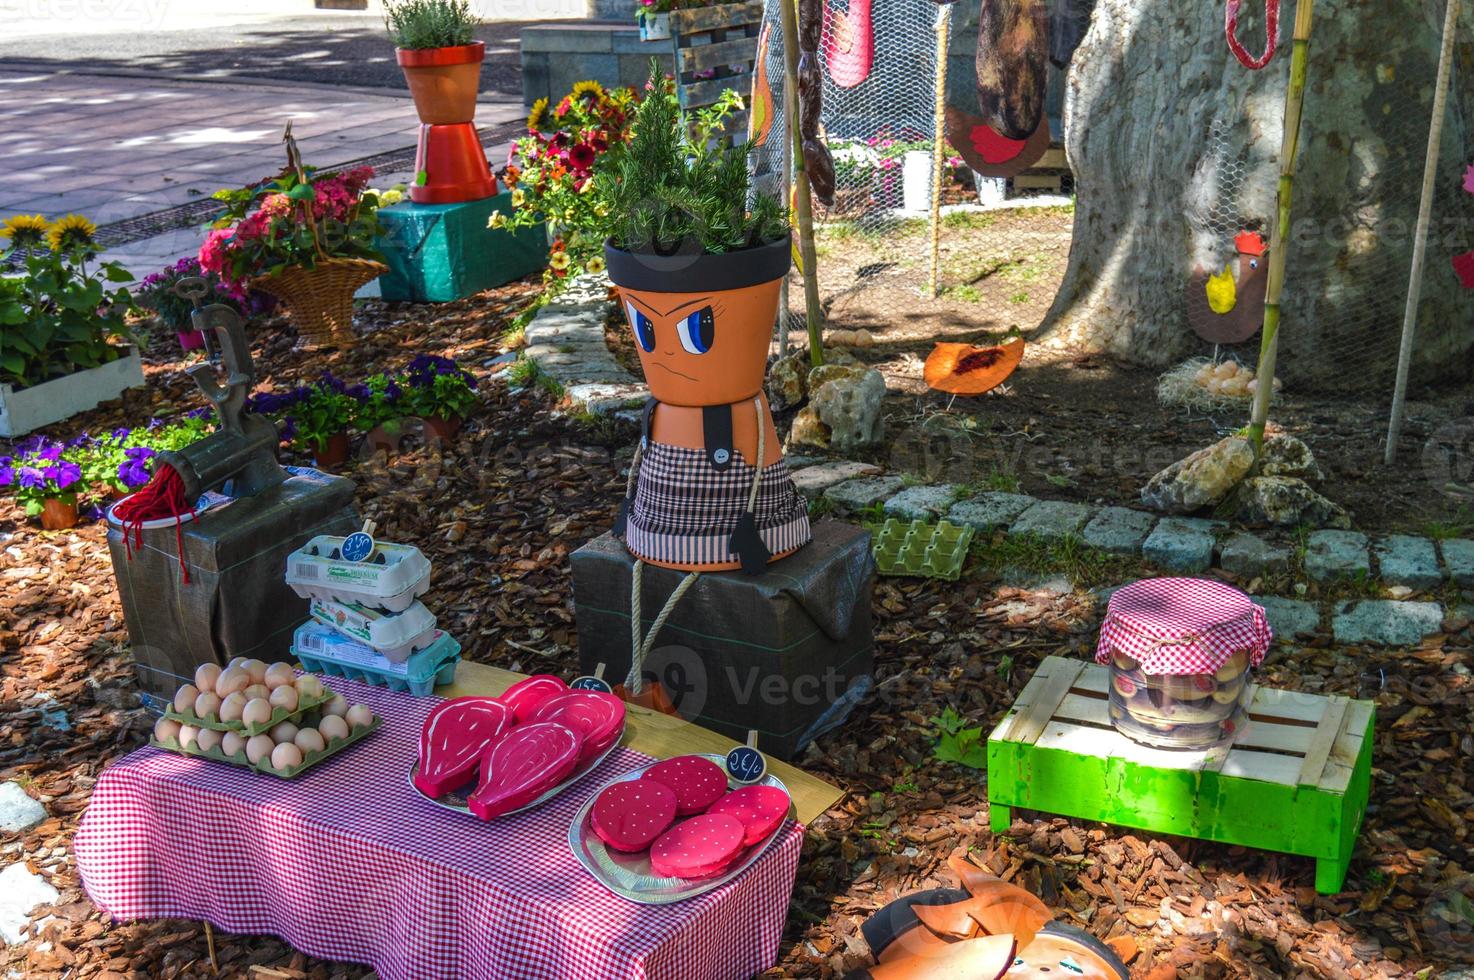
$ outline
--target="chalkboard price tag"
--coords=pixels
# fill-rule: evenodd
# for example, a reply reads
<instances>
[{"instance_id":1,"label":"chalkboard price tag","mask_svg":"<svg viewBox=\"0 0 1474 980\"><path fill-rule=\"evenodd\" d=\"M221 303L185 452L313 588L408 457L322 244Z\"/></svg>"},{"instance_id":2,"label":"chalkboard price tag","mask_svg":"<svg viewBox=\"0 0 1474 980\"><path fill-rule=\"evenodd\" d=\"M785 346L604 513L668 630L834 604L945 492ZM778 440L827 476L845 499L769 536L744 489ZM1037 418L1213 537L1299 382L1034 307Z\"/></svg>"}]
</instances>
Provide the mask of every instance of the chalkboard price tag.
<instances>
[{"instance_id":1,"label":"chalkboard price tag","mask_svg":"<svg viewBox=\"0 0 1474 980\"><path fill-rule=\"evenodd\" d=\"M572 689L608 693L612 693L612 688L610 684L601 678L589 675L585 675L577 678L568 685Z\"/></svg>"},{"instance_id":2,"label":"chalkboard price tag","mask_svg":"<svg viewBox=\"0 0 1474 980\"><path fill-rule=\"evenodd\" d=\"M372 535L365 531L358 531L347 536L341 547L340 552L344 560L355 562L361 562L367 559L373 554L375 547L375 541Z\"/></svg>"},{"instance_id":3,"label":"chalkboard price tag","mask_svg":"<svg viewBox=\"0 0 1474 980\"><path fill-rule=\"evenodd\" d=\"M748 746L739 746L730 750L726 755L725 764L729 777L737 783L746 785L755 783L763 779L766 773L766 764L764 755L756 749Z\"/></svg>"}]
</instances>

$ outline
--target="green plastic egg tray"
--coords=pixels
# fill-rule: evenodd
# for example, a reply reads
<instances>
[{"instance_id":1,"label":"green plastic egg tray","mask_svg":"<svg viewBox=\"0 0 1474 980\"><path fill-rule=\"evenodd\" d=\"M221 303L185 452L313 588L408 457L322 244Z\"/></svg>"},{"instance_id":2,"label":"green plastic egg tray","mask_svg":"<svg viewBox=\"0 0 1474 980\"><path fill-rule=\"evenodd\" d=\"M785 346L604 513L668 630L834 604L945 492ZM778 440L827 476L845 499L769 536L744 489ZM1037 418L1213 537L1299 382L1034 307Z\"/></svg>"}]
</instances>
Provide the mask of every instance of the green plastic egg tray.
<instances>
[{"instance_id":1,"label":"green plastic egg tray","mask_svg":"<svg viewBox=\"0 0 1474 980\"><path fill-rule=\"evenodd\" d=\"M975 529L970 526L958 526L944 520L935 525L918 520L907 522L891 517L883 523L865 524L872 534L872 551L880 575L922 577L953 581L960 576Z\"/></svg>"}]
</instances>

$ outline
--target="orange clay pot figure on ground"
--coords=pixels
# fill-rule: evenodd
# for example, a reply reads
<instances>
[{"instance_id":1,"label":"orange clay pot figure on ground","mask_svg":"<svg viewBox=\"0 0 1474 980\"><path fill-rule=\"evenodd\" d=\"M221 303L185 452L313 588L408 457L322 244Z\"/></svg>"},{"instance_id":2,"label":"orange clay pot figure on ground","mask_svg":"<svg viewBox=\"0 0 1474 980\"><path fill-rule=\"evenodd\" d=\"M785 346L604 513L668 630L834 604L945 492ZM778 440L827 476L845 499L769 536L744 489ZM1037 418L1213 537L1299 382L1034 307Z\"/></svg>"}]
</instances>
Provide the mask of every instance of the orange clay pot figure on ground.
<instances>
[{"instance_id":1,"label":"orange clay pot figure on ground","mask_svg":"<svg viewBox=\"0 0 1474 980\"><path fill-rule=\"evenodd\" d=\"M877 963L850 975L852 980L1128 980L1127 962L1136 954L1135 941L1128 936L1102 941L1071 925L1055 922L1049 909L1029 892L986 874L964 859L954 858L949 862L967 890L937 889L901 898L874 914L861 928Z\"/></svg>"}]
</instances>

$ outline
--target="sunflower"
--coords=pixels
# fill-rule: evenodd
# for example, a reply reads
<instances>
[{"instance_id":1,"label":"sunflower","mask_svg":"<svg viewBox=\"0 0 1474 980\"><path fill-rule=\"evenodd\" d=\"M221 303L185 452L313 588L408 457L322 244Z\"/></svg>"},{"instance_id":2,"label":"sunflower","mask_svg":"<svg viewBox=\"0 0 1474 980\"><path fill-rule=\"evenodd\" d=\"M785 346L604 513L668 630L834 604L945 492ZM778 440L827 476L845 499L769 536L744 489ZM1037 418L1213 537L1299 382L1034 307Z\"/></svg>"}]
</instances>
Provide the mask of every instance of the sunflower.
<instances>
[{"instance_id":1,"label":"sunflower","mask_svg":"<svg viewBox=\"0 0 1474 980\"><path fill-rule=\"evenodd\" d=\"M44 241L49 225L42 215L17 215L11 217L0 225L0 238L9 239L11 247L24 249L39 246Z\"/></svg>"},{"instance_id":2,"label":"sunflower","mask_svg":"<svg viewBox=\"0 0 1474 980\"><path fill-rule=\"evenodd\" d=\"M602 101L605 97L605 90L597 81L591 80L577 82L572 88L570 96L575 101L586 95L592 95L595 101Z\"/></svg>"},{"instance_id":3,"label":"sunflower","mask_svg":"<svg viewBox=\"0 0 1474 980\"><path fill-rule=\"evenodd\" d=\"M604 272L606 267L604 259L598 256L594 256L587 261L585 268L587 272L593 274L598 274Z\"/></svg>"},{"instance_id":4,"label":"sunflower","mask_svg":"<svg viewBox=\"0 0 1474 980\"><path fill-rule=\"evenodd\" d=\"M95 244L96 225L80 214L68 214L51 225L47 233L47 240L52 252L63 253L92 248Z\"/></svg>"},{"instance_id":5,"label":"sunflower","mask_svg":"<svg viewBox=\"0 0 1474 980\"><path fill-rule=\"evenodd\" d=\"M549 264L554 270L561 271L566 270L570 264L570 259L567 251L555 251L550 257Z\"/></svg>"},{"instance_id":6,"label":"sunflower","mask_svg":"<svg viewBox=\"0 0 1474 980\"><path fill-rule=\"evenodd\" d=\"M535 100L527 118L527 128L531 131L536 132L541 130L542 126L546 121L545 117L548 109L549 100L545 97Z\"/></svg>"}]
</instances>

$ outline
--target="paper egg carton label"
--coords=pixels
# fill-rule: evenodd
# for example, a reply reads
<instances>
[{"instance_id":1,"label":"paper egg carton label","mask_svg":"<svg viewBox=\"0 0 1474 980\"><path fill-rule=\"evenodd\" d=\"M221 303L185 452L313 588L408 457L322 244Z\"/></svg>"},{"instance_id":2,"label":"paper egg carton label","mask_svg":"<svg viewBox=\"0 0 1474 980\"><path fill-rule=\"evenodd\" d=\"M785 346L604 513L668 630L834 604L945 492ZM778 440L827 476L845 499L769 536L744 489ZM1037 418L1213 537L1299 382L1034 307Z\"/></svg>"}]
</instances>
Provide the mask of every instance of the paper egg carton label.
<instances>
[{"instance_id":1,"label":"paper egg carton label","mask_svg":"<svg viewBox=\"0 0 1474 980\"><path fill-rule=\"evenodd\" d=\"M331 557L338 553L345 539L339 536L318 535L288 557L285 580L299 596L388 606L395 611L402 611L427 590L431 564L416 547L381 542L376 544L374 555L384 557L382 564L371 559L359 562Z\"/></svg>"},{"instance_id":2,"label":"paper egg carton label","mask_svg":"<svg viewBox=\"0 0 1474 980\"><path fill-rule=\"evenodd\" d=\"M394 663L387 660L377 650L339 634L333 629L318 623L308 623L298 630L293 642L300 652L323 657L339 664L362 667L381 673L404 675L408 672L408 662Z\"/></svg>"},{"instance_id":3,"label":"paper egg carton label","mask_svg":"<svg viewBox=\"0 0 1474 980\"><path fill-rule=\"evenodd\" d=\"M433 639L436 619L421 602L416 601L402 613L386 614L359 605L314 597L311 601L310 614L314 619L344 635L365 644L392 661L404 661L412 652L426 648Z\"/></svg>"}]
</instances>

